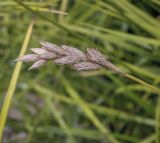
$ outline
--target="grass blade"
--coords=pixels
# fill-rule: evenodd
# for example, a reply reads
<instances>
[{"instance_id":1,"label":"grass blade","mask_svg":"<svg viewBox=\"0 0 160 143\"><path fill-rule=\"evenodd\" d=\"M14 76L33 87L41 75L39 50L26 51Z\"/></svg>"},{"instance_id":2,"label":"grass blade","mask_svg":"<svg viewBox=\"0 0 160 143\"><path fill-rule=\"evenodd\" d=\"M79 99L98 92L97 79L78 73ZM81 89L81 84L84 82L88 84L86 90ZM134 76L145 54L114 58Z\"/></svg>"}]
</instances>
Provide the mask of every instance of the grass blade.
<instances>
[{"instance_id":1,"label":"grass blade","mask_svg":"<svg viewBox=\"0 0 160 143\"><path fill-rule=\"evenodd\" d=\"M153 134L149 136L143 140L138 143L153 143L153 141L154 141L156 136L154 135L156 134Z\"/></svg>"},{"instance_id":2,"label":"grass blade","mask_svg":"<svg viewBox=\"0 0 160 143\"><path fill-rule=\"evenodd\" d=\"M13 73L12 76L7 93L5 97L5 100L4 100L0 115L0 142L2 142L2 138L3 132L7 117L8 112L12 99L12 97L16 88L16 86L19 75L22 64L21 62L17 62ZM25 37L21 50L19 56L23 56L24 55L26 50L28 46L28 45L31 35L34 23L32 20L31 24L30 24Z\"/></svg>"},{"instance_id":3,"label":"grass blade","mask_svg":"<svg viewBox=\"0 0 160 143\"><path fill-rule=\"evenodd\" d=\"M154 143L159 143L160 141L160 96L159 94L158 100L156 112L155 118L156 120L156 142Z\"/></svg>"},{"instance_id":4,"label":"grass blade","mask_svg":"<svg viewBox=\"0 0 160 143\"><path fill-rule=\"evenodd\" d=\"M45 100L50 109L51 109L52 113L61 127L64 131L67 136L68 136L68 140L70 143L75 142L70 131L68 126L61 116L61 115L57 110L55 105L54 104L53 102L52 104L50 97L46 97Z\"/></svg>"},{"instance_id":5,"label":"grass blade","mask_svg":"<svg viewBox=\"0 0 160 143\"><path fill-rule=\"evenodd\" d=\"M122 111L121 110L117 110L113 108L106 107L101 105L98 105L91 103L86 102L84 103L88 105L87 106L96 112L109 117L116 117L125 121L133 122L144 125L151 126L155 126L155 123L153 119L139 116L134 114L130 114ZM77 105L75 101L72 99L68 97L64 96L61 95L37 84L33 83L31 83L31 84L33 88L33 90L34 90L40 94L45 95L52 96L52 98L68 104L75 105Z\"/></svg>"},{"instance_id":6,"label":"grass blade","mask_svg":"<svg viewBox=\"0 0 160 143\"><path fill-rule=\"evenodd\" d=\"M70 130L70 132L74 135L72 136L79 137L89 139L95 140L96 141L103 142L104 140L104 135L100 134L102 133L96 130L90 129L89 129L73 128L68 129ZM40 127L37 128L36 131L37 132L49 133L62 135L65 133L64 130L63 130L60 128L56 126L54 126L50 128L50 127L44 129L44 130ZM128 135L123 135L118 133L114 133L112 134L118 138L118 139L131 143L133 142L134 143L138 141L138 139L134 137L132 137Z\"/></svg>"},{"instance_id":7,"label":"grass blade","mask_svg":"<svg viewBox=\"0 0 160 143\"><path fill-rule=\"evenodd\" d=\"M67 6L68 0L62 0L61 5L61 12L64 12L64 14L67 8ZM61 23L62 23L64 19L64 16L63 15L59 15L59 20L58 18L60 24Z\"/></svg>"},{"instance_id":8,"label":"grass blade","mask_svg":"<svg viewBox=\"0 0 160 143\"><path fill-rule=\"evenodd\" d=\"M101 122L96 116L93 112L87 105L83 100L70 85L65 79L64 82L63 82L66 89L66 90L73 100L76 100L74 101L78 103L76 104L80 104L79 105L84 111L84 112L88 118L95 126L100 131L104 134L105 134L108 140L112 143L119 143L119 141L118 141L112 136L110 132Z\"/></svg>"},{"instance_id":9,"label":"grass blade","mask_svg":"<svg viewBox=\"0 0 160 143\"><path fill-rule=\"evenodd\" d=\"M160 89L156 87L151 85L152 84L147 83L144 81L131 75L127 74L124 75L124 76L131 80L132 80L139 83L140 84L141 84L147 87L153 91L154 93L158 93L159 94L160 93Z\"/></svg>"}]
</instances>

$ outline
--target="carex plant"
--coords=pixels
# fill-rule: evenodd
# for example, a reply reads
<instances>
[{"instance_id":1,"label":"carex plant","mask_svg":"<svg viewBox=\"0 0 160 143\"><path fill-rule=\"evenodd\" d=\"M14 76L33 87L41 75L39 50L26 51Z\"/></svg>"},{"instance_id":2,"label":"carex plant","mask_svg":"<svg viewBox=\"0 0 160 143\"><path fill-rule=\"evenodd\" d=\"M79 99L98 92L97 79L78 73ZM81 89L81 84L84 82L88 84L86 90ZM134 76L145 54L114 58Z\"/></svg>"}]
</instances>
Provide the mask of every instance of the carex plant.
<instances>
[{"instance_id":1,"label":"carex plant","mask_svg":"<svg viewBox=\"0 0 160 143\"><path fill-rule=\"evenodd\" d=\"M104 68L109 70L113 72L128 78L131 80L135 81L149 88L154 92L159 94L160 93L160 89L157 88L140 79L133 76L124 72L118 68L118 67L111 63L105 55L104 55L98 50L94 48L86 48L88 49L84 52L76 48L70 46L64 45L59 46L51 43L42 41L41 43L40 41L41 47L39 48L33 48L30 50L34 53L30 54L28 54L21 57L19 57L14 61L29 62L34 62L34 64L27 70L35 69L40 67L46 63L46 62L51 61L55 64L60 65L68 65L72 68L78 71L88 71L100 69L100 68Z\"/></svg>"}]
</instances>

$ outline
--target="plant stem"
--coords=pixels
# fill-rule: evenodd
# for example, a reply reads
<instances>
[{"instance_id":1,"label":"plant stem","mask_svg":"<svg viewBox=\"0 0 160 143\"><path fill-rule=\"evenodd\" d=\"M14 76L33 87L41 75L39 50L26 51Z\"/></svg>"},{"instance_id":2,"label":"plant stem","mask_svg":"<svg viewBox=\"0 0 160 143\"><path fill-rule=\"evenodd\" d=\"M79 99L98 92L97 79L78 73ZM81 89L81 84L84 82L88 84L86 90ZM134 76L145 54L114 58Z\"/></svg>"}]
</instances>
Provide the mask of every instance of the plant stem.
<instances>
[{"instance_id":1,"label":"plant stem","mask_svg":"<svg viewBox=\"0 0 160 143\"><path fill-rule=\"evenodd\" d=\"M5 99L3 103L0 115L0 143L2 143L2 138L5 125L6 122L9 109L12 99L14 92L16 88L17 81L20 73L21 65L22 67L22 62L17 62L13 72L9 87L6 94ZM32 21L29 26L28 30L26 34L26 36L21 49L19 56L20 56L24 55L26 50L28 46L28 45L31 35L34 23L33 21Z\"/></svg>"},{"instance_id":2,"label":"plant stem","mask_svg":"<svg viewBox=\"0 0 160 143\"><path fill-rule=\"evenodd\" d=\"M154 92L160 94L160 89L154 86L153 86L150 84L140 79L129 74L124 74L124 76L131 80L132 80L145 86L149 88Z\"/></svg>"}]
</instances>

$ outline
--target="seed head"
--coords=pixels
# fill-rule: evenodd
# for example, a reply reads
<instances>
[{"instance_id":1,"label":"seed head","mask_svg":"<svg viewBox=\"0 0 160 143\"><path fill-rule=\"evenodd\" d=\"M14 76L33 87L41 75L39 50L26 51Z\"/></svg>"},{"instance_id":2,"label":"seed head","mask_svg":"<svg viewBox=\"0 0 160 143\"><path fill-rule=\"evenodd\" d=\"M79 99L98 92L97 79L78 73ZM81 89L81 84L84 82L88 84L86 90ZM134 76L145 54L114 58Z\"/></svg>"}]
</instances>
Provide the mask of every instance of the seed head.
<instances>
[{"instance_id":1,"label":"seed head","mask_svg":"<svg viewBox=\"0 0 160 143\"><path fill-rule=\"evenodd\" d=\"M78 71L85 71L94 70L105 67L106 68L114 72L121 74L123 74L123 72L110 62L101 52L96 49L92 48L88 48L86 53L83 52L76 48L65 45L60 46L47 42L40 42L40 43L42 47L40 48L32 48L31 51L35 54L28 54L16 59L15 61L21 61L28 62L33 61L34 63L29 69L29 70L37 68L43 65L48 61L50 60L53 61L54 64L61 65L71 65L73 69L77 70Z\"/></svg>"}]
</instances>

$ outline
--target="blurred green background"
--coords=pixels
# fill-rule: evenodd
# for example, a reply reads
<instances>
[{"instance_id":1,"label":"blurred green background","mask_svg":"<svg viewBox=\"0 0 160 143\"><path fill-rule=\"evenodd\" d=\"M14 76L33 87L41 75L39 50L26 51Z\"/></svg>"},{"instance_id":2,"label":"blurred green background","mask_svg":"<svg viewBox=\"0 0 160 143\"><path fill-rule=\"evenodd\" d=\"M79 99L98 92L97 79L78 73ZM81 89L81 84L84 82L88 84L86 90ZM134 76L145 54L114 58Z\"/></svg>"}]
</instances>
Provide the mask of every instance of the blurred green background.
<instances>
[{"instance_id":1,"label":"blurred green background","mask_svg":"<svg viewBox=\"0 0 160 143\"><path fill-rule=\"evenodd\" d=\"M26 71L31 65L31 63L23 64L12 100L4 132L3 139L3 143L88 143L108 143L112 142L119 143L160 143L160 101L157 94L152 92L150 89L143 86L118 75L114 74L109 71L98 70L98 71L79 73L65 66L55 66L52 62L48 62L45 66L33 71ZM117 66L123 70L155 86L160 87L160 0L42 0L22 1L0 0L0 97L0 106L2 107L3 103L13 72L16 63L12 61L17 58L23 43L29 25L34 19L34 26L26 53L30 52L29 48L40 47L39 41L47 41L60 45L64 44L78 48L84 51L88 47L93 47L98 49L104 54ZM64 12L68 12L67 16Z\"/></svg>"}]
</instances>

